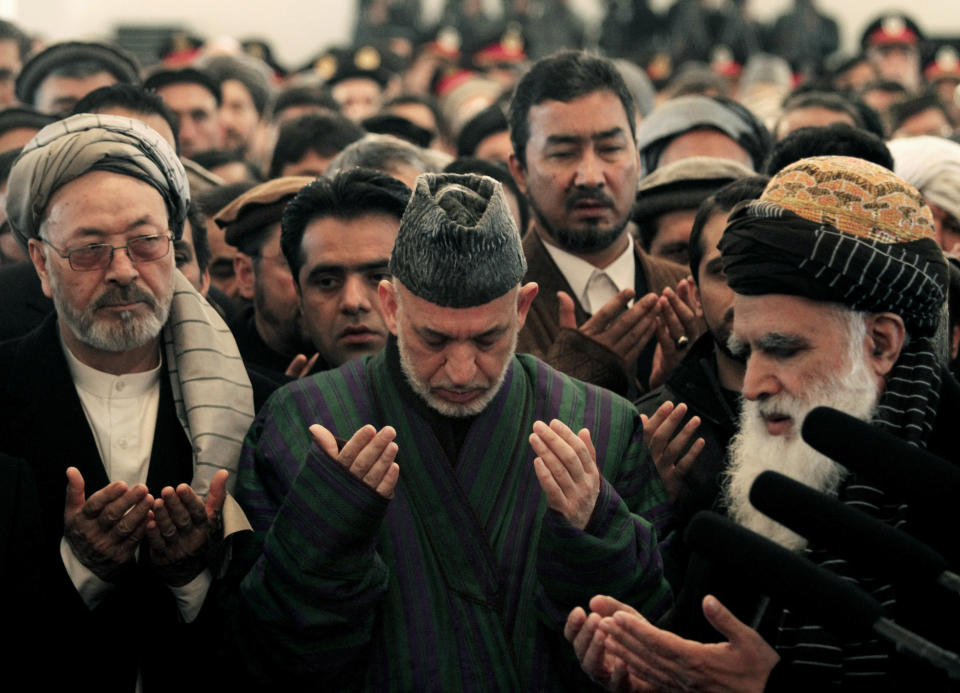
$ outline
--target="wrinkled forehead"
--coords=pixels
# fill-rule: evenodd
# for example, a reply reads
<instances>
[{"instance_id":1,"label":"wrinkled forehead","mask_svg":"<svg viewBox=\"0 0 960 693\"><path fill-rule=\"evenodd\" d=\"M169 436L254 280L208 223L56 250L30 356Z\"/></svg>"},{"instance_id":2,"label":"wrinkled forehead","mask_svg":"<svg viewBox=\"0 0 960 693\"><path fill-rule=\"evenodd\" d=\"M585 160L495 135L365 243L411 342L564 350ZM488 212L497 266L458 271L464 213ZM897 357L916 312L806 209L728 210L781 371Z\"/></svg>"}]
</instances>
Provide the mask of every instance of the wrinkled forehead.
<instances>
[{"instance_id":1,"label":"wrinkled forehead","mask_svg":"<svg viewBox=\"0 0 960 693\"><path fill-rule=\"evenodd\" d=\"M59 187L52 195L41 216L40 229L47 238L51 234L67 237L79 234L93 235L123 232L147 226L156 227L155 233L169 228L168 209L159 191L148 183L136 177L107 171L91 170Z\"/></svg>"},{"instance_id":2,"label":"wrinkled forehead","mask_svg":"<svg viewBox=\"0 0 960 693\"><path fill-rule=\"evenodd\" d=\"M851 311L833 303L813 300L805 297L785 294L772 294L750 295L734 293L734 321L733 334L739 340L749 344L768 335L819 336L843 324L841 319Z\"/></svg>"},{"instance_id":3,"label":"wrinkled forehead","mask_svg":"<svg viewBox=\"0 0 960 693\"><path fill-rule=\"evenodd\" d=\"M416 295L398 281L393 280L397 291L399 307L404 319L416 329L427 329L457 338L468 338L500 328L516 329L518 286L505 294L487 303L467 308L455 308L437 305Z\"/></svg>"}]
</instances>

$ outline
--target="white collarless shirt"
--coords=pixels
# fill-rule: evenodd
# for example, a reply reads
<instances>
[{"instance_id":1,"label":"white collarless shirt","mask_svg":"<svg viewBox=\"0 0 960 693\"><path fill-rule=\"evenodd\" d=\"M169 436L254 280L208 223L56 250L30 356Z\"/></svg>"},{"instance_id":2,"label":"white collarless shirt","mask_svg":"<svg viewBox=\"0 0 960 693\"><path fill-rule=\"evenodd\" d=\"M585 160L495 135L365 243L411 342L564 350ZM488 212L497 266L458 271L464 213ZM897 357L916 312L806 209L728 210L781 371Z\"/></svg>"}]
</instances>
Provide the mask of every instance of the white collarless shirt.
<instances>
[{"instance_id":1,"label":"white collarless shirt","mask_svg":"<svg viewBox=\"0 0 960 693\"><path fill-rule=\"evenodd\" d=\"M146 484L159 406L161 363L151 371L119 375L102 372L83 363L74 356L62 339L61 344L73 381L110 482L123 481L130 486L140 483ZM80 562L64 537L60 546L61 556L66 570L79 594L90 609L95 608L114 585L101 579ZM185 622L191 622L198 615L212 580L210 570L204 570L197 578L181 587L170 587ZM87 497L99 489L85 488Z\"/></svg>"},{"instance_id":2,"label":"white collarless shirt","mask_svg":"<svg viewBox=\"0 0 960 693\"><path fill-rule=\"evenodd\" d=\"M602 269L571 253L548 242L542 243L572 289L574 296L586 313L593 314L622 290L636 288L635 280L634 241L628 233L628 247L610 265Z\"/></svg>"}]
</instances>

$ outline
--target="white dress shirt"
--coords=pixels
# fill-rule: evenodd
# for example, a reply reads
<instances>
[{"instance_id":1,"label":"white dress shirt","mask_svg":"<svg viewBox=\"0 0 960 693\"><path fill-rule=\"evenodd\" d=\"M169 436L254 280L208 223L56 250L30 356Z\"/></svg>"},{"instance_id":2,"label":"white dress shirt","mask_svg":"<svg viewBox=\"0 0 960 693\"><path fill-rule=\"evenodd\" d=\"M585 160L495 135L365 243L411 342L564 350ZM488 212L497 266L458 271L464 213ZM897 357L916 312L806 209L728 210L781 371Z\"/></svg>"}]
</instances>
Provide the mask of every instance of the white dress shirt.
<instances>
[{"instance_id":1,"label":"white dress shirt","mask_svg":"<svg viewBox=\"0 0 960 693\"><path fill-rule=\"evenodd\" d=\"M635 289L635 280L634 241L628 233L628 247L611 264L601 270L585 260L544 240L544 246L569 284L577 300L586 313L592 314L624 289Z\"/></svg>"}]
</instances>

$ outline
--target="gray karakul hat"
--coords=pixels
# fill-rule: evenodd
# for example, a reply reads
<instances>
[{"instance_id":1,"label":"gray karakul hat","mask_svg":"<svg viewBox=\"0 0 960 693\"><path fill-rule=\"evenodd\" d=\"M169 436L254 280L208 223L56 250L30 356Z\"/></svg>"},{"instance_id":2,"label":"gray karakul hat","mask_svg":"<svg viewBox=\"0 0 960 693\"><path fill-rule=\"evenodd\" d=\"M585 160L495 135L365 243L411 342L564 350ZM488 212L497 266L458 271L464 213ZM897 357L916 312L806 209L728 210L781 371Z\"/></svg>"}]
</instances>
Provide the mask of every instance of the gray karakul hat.
<instances>
[{"instance_id":1,"label":"gray karakul hat","mask_svg":"<svg viewBox=\"0 0 960 693\"><path fill-rule=\"evenodd\" d=\"M482 305L499 298L518 285L527 270L518 230L509 209L500 183L489 177L472 174L426 174L418 177L413 194L403 215L389 265L390 273L416 296L442 307L465 308Z\"/></svg>"}]
</instances>

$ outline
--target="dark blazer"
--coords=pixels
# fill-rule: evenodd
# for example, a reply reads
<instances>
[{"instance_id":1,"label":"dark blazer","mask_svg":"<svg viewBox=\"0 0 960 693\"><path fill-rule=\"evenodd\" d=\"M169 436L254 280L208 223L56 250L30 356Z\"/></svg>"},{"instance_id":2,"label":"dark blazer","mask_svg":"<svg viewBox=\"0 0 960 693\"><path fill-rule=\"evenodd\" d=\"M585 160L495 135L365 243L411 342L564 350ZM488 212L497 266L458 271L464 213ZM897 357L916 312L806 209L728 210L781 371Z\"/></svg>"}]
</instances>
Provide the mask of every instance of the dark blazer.
<instances>
[{"instance_id":1,"label":"dark blazer","mask_svg":"<svg viewBox=\"0 0 960 693\"><path fill-rule=\"evenodd\" d=\"M45 597L35 605L38 619L45 624L43 644L34 650L43 655L32 680L52 686L72 681L75 686L78 672L88 672L84 681L104 690L132 690L139 666L146 690L167 685L182 685L183 681L207 675L211 648L219 621L209 595L200 618L188 625L182 624L174 597L142 560L147 551L141 546L141 563L131 565L118 580L117 587L93 610L88 609L69 580L60 557L67 466L77 466L84 478L87 498L109 482L60 344L55 313L50 315L33 331L19 339L0 344L0 452L25 460L35 478L41 524L39 584ZM160 403L147 482L150 492L156 494L165 486L191 481L193 470L191 446L176 416L169 377L162 373Z\"/></svg>"},{"instance_id":2,"label":"dark blazer","mask_svg":"<svg viewBox=\"0 0 960 693\"><path fill-rule=\"evenodd\" d=\"M649 375L649 363L646 363L646 373L640 373L640 383L636 381L637 364L624 364L618 355L604 346L575 330L559 328L557 291L565 291L574 299L576 324L581 326L588 317L572 290L535 231L531 230L524 236L523 247L528 266L524 281L538 282L539 292L530 309L525 326L519 335L517 349L518 353L531 353L567 375L610 389L619 394L635 396L637 388L644 392ZM635 242L636 286L639 295L651 292L659 294L667 287L673 287L690 272L684 266L648 255Z\"/></svg>"},{"instance_id":3,"label":"dark blazer","mask_svg":"<svg viewBox=\"0 0 960 693\"><path fill-rule=\"evenodd\" d=\"M43 294L39 277L32 263L28 261L7 266L0 267L0 342L19 337L29 332L40 324L46 316L53 312L54 308L52 300Z\"/></svg>"}]
</instances>

